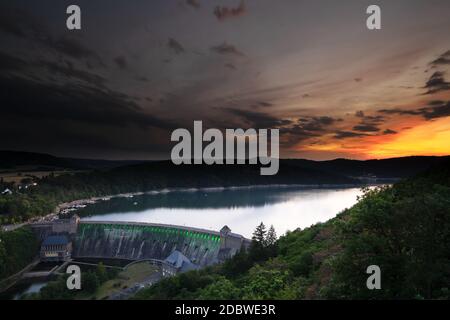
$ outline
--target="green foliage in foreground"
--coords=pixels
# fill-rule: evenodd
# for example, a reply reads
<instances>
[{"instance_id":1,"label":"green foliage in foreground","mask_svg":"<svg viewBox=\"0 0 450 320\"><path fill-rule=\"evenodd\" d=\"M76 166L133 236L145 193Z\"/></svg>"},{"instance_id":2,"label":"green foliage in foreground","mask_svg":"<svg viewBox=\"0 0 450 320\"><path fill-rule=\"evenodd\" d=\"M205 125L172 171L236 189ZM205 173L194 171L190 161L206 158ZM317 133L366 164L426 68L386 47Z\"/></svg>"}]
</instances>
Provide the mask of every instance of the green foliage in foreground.
<instances>
[{"instance_id":1,"label":"green foliage in foreground","mask_svg":"<svg viewBox=\"0 0 450 320\"><path fill-rule=\"evenodd\" d=\"M37 255L39 247L39 242L30 228L26 227L22 227L13 231L5 232L0 232L0 279L6 278L18 272L32 262Z\"/></svg>"},{"instance_id":2,"label":"green foliage in foreground","mask_svg":"<svg viewBox=\"0 0 450 320\"><path fill-rule=\"evenodd\" d=\"M313 226L307 229L289 232L271 246L264 245L260 225L255 233L254 241L248 252L242 252L222 265L198 271L190 272L166 279L147 289L138 292L135 299L367 299L450 299L450 167L444 166L412 179L401 182L391 187L381 187L371 190L367 189L357 204L326 223ZM381 290L368 290L366 286L366 268L373 263L381 268Z\"/></svg>"}]
</instances>

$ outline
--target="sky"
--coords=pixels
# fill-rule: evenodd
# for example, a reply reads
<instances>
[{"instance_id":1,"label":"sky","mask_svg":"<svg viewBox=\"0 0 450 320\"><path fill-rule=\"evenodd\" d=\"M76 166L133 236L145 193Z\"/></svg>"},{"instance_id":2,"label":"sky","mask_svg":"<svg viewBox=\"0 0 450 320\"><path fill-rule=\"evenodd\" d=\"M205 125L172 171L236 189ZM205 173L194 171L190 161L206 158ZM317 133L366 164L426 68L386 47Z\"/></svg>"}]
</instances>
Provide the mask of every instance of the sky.
<instances>
[{"instance_id":1,"label":"sky","mask_svg":"<svg viewBox=\"0 0 450 320\"><path fill-rule=\"evenodd\" d=\"M204 128L280 128L280 153L283 158L305 158L319 160L339 158L365 159L420 155L450 155L450 2L446 0L400 0L394 1L336 0L160 0L98 1L3 0L0 5L0 149L42 152L69 157L117 159L165 159L170 157L170 133L177 128L192 129L194 120L202 120ZM81 7L81 30L67 30L66 7L75 3ZM368 30L366 8L375 3L381 7L382 30Z\"/></svg>"}]
</instances>

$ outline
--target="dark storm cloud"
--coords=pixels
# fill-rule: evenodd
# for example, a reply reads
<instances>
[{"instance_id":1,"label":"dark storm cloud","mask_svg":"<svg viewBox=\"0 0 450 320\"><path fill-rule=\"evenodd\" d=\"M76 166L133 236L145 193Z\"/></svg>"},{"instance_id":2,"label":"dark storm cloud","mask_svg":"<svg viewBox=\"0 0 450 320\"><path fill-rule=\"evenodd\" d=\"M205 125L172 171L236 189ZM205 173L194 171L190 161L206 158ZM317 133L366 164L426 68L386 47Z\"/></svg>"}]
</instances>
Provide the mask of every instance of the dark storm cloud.
<instances>
[{"instance_id":1,"label":"dark storm cloud","mask_svg":"<svg viewBox=\"0 0 450 320\"><path fill-rule=\"evenodd\" d=\"M376 125L381 123L385 121L386 120L385 117L378 115L377 116L367 115L362 111L361 110L355 112L355 117L360 118L361 120L361 124L366 125Z\"/></svg>"},{"instance_id":2,"label":"dark storm cloud","mask_svg":"<svg viewBox=\"0 0 450 320\"><path fill-rule=\"evenodd\" d=\"M159 118L144 111L134 101L133 97L109 89L102 77L76 68L65 60L60 63L47 61L28 61L0 52L0 114L0 140L3 147L33 149L40 148L56 150L72 153L74 148L81 151L92 150L100 153L108 149L113 151L134 149L136 152L144 150L163 150L165 141L159 142L161 133L180 126ZM41 80L33 80L36 72L42 79L49 75L58 79L53 83ZM160 132L155 137L154 130ZM124 127L123 133L117 134Z\"/></svg>"},{"instance_id":3,"label":"dark storm cloud","mask_svg":"<svg viewBox=\"0 0 450 320\"><path fill-rule=\"evenodd\" d=\"M378 111L387 114L410 115L417 115L421 116L427 120L430 120L438 118L450 116L450 101L446 102L438 100L434 100L429 103L428 106L421 108L413 110L406 110L397 108L395 109L387 109L380 110Z\"/></svg>"},{"instance_id":4,"label":"dark storm cloud","mask_svg":"<svg viewBox=\"0 0 450 320\"><path fill-rule=\"evenodd\" d=\"M261 101L257 103L258 106L263 107L272 107L273 105L274 104L267 102Z\"/></svg>"},{"instance_id":5,"label":"dark storm cloud","mask_svg":"<svg viewBox=\"0 0 450 320\"><path fill-rule=\"evenodd\" d=\"M19 71L27 67L28 63L25 61L17 57L15 57L0 51L0 71L2 72L15 71Z\"/></svg>"},{"instance_id":6,"label":"dark storm cloud","mask_svg":"<svg viewBox=\"0 0 450 320\"><path fill-rule=\"evenodd\" d=\"M439 100L433 100L429 102L428 105L431 106L439 106L445 104L445 101Z\"/></svg>"},{"instance_id":7,"label":"dark storm cloud","mask_svg":"<svg viewBox=\"0 0 450 320\"><path fill-rule=\"evenodd\" d=\"M24 37L27 35L26 34L22 27L13 16L10 15L5 12L1 12L3 13L0 13L0 30L1 32L10 34L19 37Z\"/></svg>"},{"instance_id":8,"label":"dark storm cloud","mask_svg":"<svg viewBox=\"0 0 450 320\"><path fill-rule=\"evenodd\" d=\"M300 142L311 138L318 137L329 132L334 124L338 122L342 121L342 119L333 118L328 116L314 116L310 117L305 117L300 119L293 125L281 128L280 131L282 138L281 142L284 147L290 147Z\"/></svg>"},{"instance_id":9,"label":"dark storm cloud","mask_svg":"<svg viewBox=\"0 0 450 320\"><path fill-rule=\"evenodd\" d=\"M199 0L186 0L186 3L196 9L200 8L200 4Z\"/></svg>"},{"instance_id":10,"label":"dark storm cloud","mask_svg":"<svg viewBox=\"0 0 450 320\"><path fill-rule=\"evenodd\" d=\"M55 39L49 37L40 41L55 51L71 57L75 59L85 59L94 58L100 60L99 56L92 50L87 47L83 44L82 44L80 40L72 36L65 35Z\"/></svg>"},{"instance_id":11,"label":"dark storm cloud","mask_svg":"<svg viewBox=\"0 0 450 320\"><path fill-rule=\"evenodd\" d=\"M237 69L235 65L231 63L226 63L224 66L229 69L234 70L236 70Z\"/></svg>"},{"instance_id":12,"label":"dark storm cloud","mask_svg":"<svg viewBox=\"0 0 450 320\"><path fill-rule=\"evenodd\" d=\"M440 65L449 65L450 63L450 50L444 53L435 60L430 63L430 64L435 66Z\"/></svg>"},{"instance_id":13,"label":"dark storm cloud","mask_svg":"<svg viewBox=\"0 0 450 320\"><path fill-rule=\"evenodd\" d=\"M2 6L0 13L0 32L6 33L17 37L30 38L30 37L37 38L43 38L45 31L45 27L32 15L29 12L22 9L6 6Z\"/></svg>"},{"instance_id":14,"label":"dark storm cloud","mask_svg":"<svg viewBox=\"0 0 450 320\"><path fill-rule=\"evenodd\" d=\"M301 126L304 130L311 131L322 131L323 129L322 125L320 123L313 121L305 123L304 122Z\"/></svg>"},{"instance_id":15,"label":"dark storm cloud","mask_svg":"<svg viewBox=\"0 0 450 320\"><path fill-rule=\"evenodd\" d=\"M219 45L215 46L214 46L210 48L213 52L224 55L229 55L241 57L246 56L234 46L225 42Z\"/></svg>"},{"instance_id":16,"label":"dark storm cloud","mask_svg":"<svg viewBox=\"0 0 450 320\"><path fill-rule=\"evenodd\" d=\"M75 68L70 61L64 61L60 63L42 60L32 61L26 61L0 51L0 71L5 75L12 73L17 74L31 78L39 78L49 74L51 77L60 76L66 79L74 79L98 87L104 87L106 80L102 77L96 74Z\"/></svg>"},{"instance_id":17,"label":"dark storm cloud","mask_svg":"<svg viewBox=\"0 0 450 320\"><path fill-rule=\"evenodd\" d=\"M19 38L23 38L29 41L33 41L50 50L57 54L59 54L79 60L86 59L95 61L97 65L104 67L104 65L99 55L94 51L85 46L78 37L66 35L56 37L51 35L48 27L36 19L36 17L25 10L16 8L2 7L0 14L0 32L6 33Z\"/></svg>"},{"instance_id":18,"label":"dark storm cloud","mask_svg":"<svg viewBox=\"0 0 450 320\"><path fill-rule=\"evenodd\" d=\"M380 124L386 121L386 118L382 116L378 115L379 116L365 116L363 119L363 123L368 124L377 125L375 124Z\"/></svg>"},{"instance_id":19,"label":"dark storm cloud","mask_svg":"<svg viewBox=\"0 0 450 320\"><path fill-rule=\"evenodd\" d=\"M115 58L114 57L114 61L119 68L122 69L126 69L128 65L126 58L123 56L119 56Z\"/></svg>"},{"instance_id":20,"label":"dark storm cloud","mask_svg":"<svg viewBox=\"0 0 450 320\"><path fill-rule=\"evenodd\" d=\"M443 117L447 117L450 116L450 102L449 100L446 104L436 105L420 109L421 112L425 119L429 120Z\"/></svg>"},{"instance_id":21,"label":"dark storm cloud","mask_svg":"<svg viewBox=\"0 0 450 320\"><path fill-rule=\"evenodd\" d=\"M396 131L389 129L387 129L383 131L383 135L386 135L397 134L397 131Z\"/></svg>"},{"instance_id":22,"label":"dark storm cloud","mask_svg":"<svg viewBox=\"0 0 450 320\"><path fill-rule=\"evenodd\" d=\"M367 134L355 132L347 131L337 131L334 137L337 139L341 139L354 138L368 136Z\"/></svg>"},{"instance_id":23,"label":"dark storm cloud","mask_svg":"<svg viewBox=\"0 0 450 320\"><path fill-rule=\"evenodd\" d=\"M324 134L329 133L335 123L341 121L341 119L334 118L327 116L305 116L305 117L298 119L296 123L280 128L281 139L281 143L284 147L288 148L293 146L305 140L312 138L319 137Z\"/></svg>"},{"instance_id":24,"label":"dark storm cloud","mask_svg":"<svg viewBox=\"0 0 450 320\"><path fill-rule=\"evenodd\" d=\"M72 64L68 63L67 65L63 65L58 63L47 61L43 61L41 60L34 66L46 68L50 74L57 75L64 77L68 79L77 79L96 87L104 87L106 80L102 77L96 74L89 72L77 69L74 68Z\"/></svg>"},{"instance_id":25,"label":"dark storm cloud","mask_svg":"<svg viewBox=\"0 0 450 320\"><path fill-rule=\"evenodd\" d=\"M396 115L394 114L401 115L420 115L421 113L420 111L414 110L409 110L397 108L392 108L394 109L384 109L378 110L378 112L390 115Z\"/></svg>"},{"instance_id":26,"label":"dark storm cloud","mask_svg":"<svg viewBox=\"0 0 450 320\"><path fill-rule=\"evenodd\" d=\"M428 90L426 94L432 94L441 91L450 90L450 83L445 81L444 77L444 73L438 71L434 73L433 74L427 82L425 86L426 90L427 88Z\"/></svg>"},{"instance_id":27,"label":"dark storm cloud","mask_svg":"<svg viewBox=\"0 0 450 320\"><path fill-rule=\"evenodd\" d=\"M296 124L295 125L288 127L280 129L280 142L282 146L288 148L293 146L305 140L316 137L320 136L320 133L316 132L312 132L307 130L300 125Z\"/></svg>"},{"instance_id":28,"label":"dark storm cloud","mask_svg":"<svg viewBox=\"0 0 450 320\"><path fill-rule=\"evenodd\" d=\"M292 135L298 140L302 140L313 137L317 137L319 134L315 132L312 132L306 129L303 126L296 124L295 125L285 128L282 129L282 133L284 133Z\"/></svg>"},{"instance_id":29,"label":"dark storm cloud","mask_svg":"<svg viewBox=\"0 0 450 320\"><path fill-rule=\"evenodd\" d=\"M167 45L175 54L180 54L185 52L185 50L184 48L179 42L172 38L169 38Z\"/></svg>"},{"instance_id":30,"label":"dark storm cloud","mask_svg":"<svg viewBox=\"0 0 450 320\"><path fill-rule=\"evenodd\" d=\"M142 76L138 76L135 78L137 81L144 82L149 82L149 79L146 77Z\"/></svg>"},{"instance_id":31,"label":"dark storm cloud","mask_svg":"<svg viewBox=\"0 0 450 320\"><path fill-rule=\"evenodd\" d=\"M384 116L378 115L377 116L367 115L362 111L356 111L355 116L361 120L359 124L355 125L352 130L354 131L365 132L377 132L381 130L377 126L382 123L386 120Z\"/></svg>"},{"instance_id":32,"label":"dark storm cloud","mask_svg":"<svg viewBox=\"0 0 450 320\"><path fill-rule=\"evenodd\" d=\"M89 57L99 58L97 54L82 44L79 40L72 36L65 35L57 38L50 36L46 27L37 21L33 16L26 12L18 9L14 9L11 11L6 11L0 14L0 31L19 37L21 37L36 41L55 51L77 59Z\"/></svg>"},{"instance_id":33,"label":"dark storm cloud","mask_svg":"<svg viewBox=\"0 0 450 320\"><path fill-rule=\"evenodd\" d=\"M329 126L340 120L327 116L318 116L316 117L312 117L299 119L299 123L300 127L307 131L323 131L325 126Z\"/></svg>"},{"instance_id":34,"label":"dark storm cloud","mask_svg":"<svg viewBox=\"0 0 450 320\"><path fill-rule=\"evenodd\" d=\"M319 117L313 117L313 121L322 125L330 125L337 121L340 121L340 119L336 119L328 116L323 116Z\"/></svg>"},{"instance_id":35,"label":"dark storm cloud","mask_svg":"<svg viewBox=\"0 0 450 320\"><path fill-rule=\"evenodd\" d=\"M233 8L233 7L220 6L216 6L214 10L214 14L220 22L230 18L237 17L244 15L246 12L246 7L244 1L242 0L238 6Z\"/></svg>"},{"instance_id":36,"label":"dark storm cloud","mask_svg":"<svg viewBox=\"0 0 450 320\"><path fill-rule=\"evenodd\" d=\"M355 131L364 132L377 132L381 130L377 127L372 125L365 124L361 124L353 127L354 132Z\"/></svg>"},{"instance_id":37,"label":"dark storm cloud","mask_svg":"<svg viewBox=\"0 0 450 320\"><path fill-rule=\"evenodd\" d=\"M363 118L365 116L364 112L360 110L361 111L356 111L355 116L361 118Z\"/></svg>"},{"instance_id":38,"label":"dark storm cloud","mask_svg":"<svg viewBox=\"0 0 450 320\"><path fill-rule=\"evenodd\" d=\"M244 110L233 108L224 108L224 110L231 114L240 118L248 125L253 128L276 128L287 125L292 123L290 120L280 119L262 112L257 112Z\"/></svg>"},{"instance_id":39,"label":"dark storm cloud","mask_svg":"<svg viewBox=\"0 0 450 320\"><path fill-rule=\"evenodd\" d=\"M82 85L59 85L43 84L17 77L15 78L0 78L1 85L4 89L0 95L2 114L2 119L20 119L25 118L35 120L37 124L44 119L51 119L63 121L69 121L116 126L134 125L144 127L155 127L167 129L173 127L170 123L143 112L139 106L135 104L129 96L109 90L102 90L95 87L90 87Z\"/></svg>"},{"instance_id":40,"label":"dark storm cloud","mask_svg":"<svg viewBox=\"0 0 450 320\"><path fill-rule=\"evenodd\" d=\"M252 102L251 107L254 109L266 109L274 107L275 105L271 103L264 101L257 101L253 103Z\"/></svg>"}]
</instances>

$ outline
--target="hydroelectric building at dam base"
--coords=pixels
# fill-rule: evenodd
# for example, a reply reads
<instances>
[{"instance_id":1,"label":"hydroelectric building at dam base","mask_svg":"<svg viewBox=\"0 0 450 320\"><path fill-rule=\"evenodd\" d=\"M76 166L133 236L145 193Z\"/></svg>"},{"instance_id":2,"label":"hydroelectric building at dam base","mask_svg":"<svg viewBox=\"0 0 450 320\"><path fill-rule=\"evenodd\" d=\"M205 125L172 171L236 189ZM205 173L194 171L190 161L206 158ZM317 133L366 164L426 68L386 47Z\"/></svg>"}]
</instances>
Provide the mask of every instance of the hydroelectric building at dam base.
<instances>
[{"instance_id":1,"label":"hydroelectric building at dam base","mask_svg":"<svg viewBox=\"0 0 450 320\"><path fill-rule=\"evenodd\" d=\"M71 243L70 259L84 258L103 259L121 259L133 261L151 261L162 266L167 275L172 275L176 273L197 269L222 262L236 254L240 250L249 246L251 241L238 234L232 233L229 227L225 226L219 231L214 231L189 227L171 225L147 223L94 221L80 221L79 217L75 215L69 219L60 219L50 222L33 224L32 228L43 243L48 237L65 236ZM45 261L47 253L54 261L56 254L46 247L49 252L41 252L41 259Z\"/></svg>"}]
</instances>

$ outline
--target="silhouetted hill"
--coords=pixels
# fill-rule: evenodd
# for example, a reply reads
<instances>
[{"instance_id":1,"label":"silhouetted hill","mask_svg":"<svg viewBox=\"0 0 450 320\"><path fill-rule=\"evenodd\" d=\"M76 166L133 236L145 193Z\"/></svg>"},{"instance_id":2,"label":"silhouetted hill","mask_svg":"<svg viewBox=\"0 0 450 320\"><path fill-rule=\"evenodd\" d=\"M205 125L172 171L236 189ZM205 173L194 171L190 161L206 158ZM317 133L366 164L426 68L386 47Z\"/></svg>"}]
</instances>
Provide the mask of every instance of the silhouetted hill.
<instances>
[{"instance_id":1,"label":"silhouetted hill","mask_svg":"<svg viewBox=\"0 0 450 320\"><path fill-rule=\"evenodd\" d=\"M58 157L47 154L29 152L1 150L0 153L0 169L13 169L17 167L27 166L28 167L33 167L37 169L49 169L47 170L56 169L104 169L135 164L143 161L131 160L123 160L125 161L86 159L68 158Z\"/></svg>"},{"instance_id":2,"label":"silhouetted hill","mask_svg":"<svg viewBox=\"0 0 450 320\"><path fill-rule=\"evenodd\" d=\"M50 155L46 154L26 152L16 151L0 151L0 168L13 168L19 166L41 166L56 167L65 168L70 167L70 163L67 160Z\"/></svg>"},{"instance_id":3,"label":"silhouetted hill","mask_svg":"<svg viewBox=\"0 0 450 320\"><path fill-rule=\"evenodd\" d=\"M357 160L339 159L327 161L316 161L301 159L280 159L279 172L274 176L261 176L259 171L260 165L185 165L175 166L169 161L159 161L115 168L111 173L118 174L124 174L150 172L160 176L157 180L172 181L168 184L173 184L177 181L197 181L200 185L216 181L231 181L236 184L247 184L258 183L262 184L279 183L318 184L331 183L355 183L362 177L372 176L381 179L405 178L413 176L450 160L450 156L444 157L411 157L361 161Z\"/></svg>"},{"instance_id":4,"label":"silhouetted hill","mask_svg":"<svg viewBox=\"0 0 450 320\"><path fill-rule=\"evenodd\" d=\"M129 166L119 167L105 172L105 176L108 176L118 181L122 180L127 181L132 180L136 182L143 181L149 181L162 187L198 187L221 186L255 185L274 184L353 184L359 181L336 172L324 172L323 170L312 168L303 168L291 163L282 161L277 174L272 176L263 176L259 173L261 165L175 165L170 161L156 161L158 162L145 163Z\"/></svg>"},{"instance_id":5,"label":"silhouetted hill","mask_svg":"<svg viewBox=\"0 0 450 320\"><path fill-rule=\"evenodd\" d=\"M316 161L297 159L285 160L287 163L304 168L311 168L328 172L333 172L352 177L360 177L370 175L374 175L379 178L402 178L409 177L450 160L450 156L445 156L441 157L435 156L412 156L407 157L373 160L360 160L338 159L327 161Z\"/></svg>"},{"instance_id":6,"label":"silhouetted hill","mask_svg":"<svg viewBox=\"0 0 450 320\"><path fill-rule=\"evenodd\" d=\"M378 178L400 178L409 177L450 159L450 156L439 157L433 156L413 156L407 157L376 160L360 160L338 159L326 161L317 161L302 159L280 159L280 171L277 176L282 176L271 180L282 180L291 175L299 177L304 181L312 181L328 175L331 180L340 180L343 176L350 177L376 176ZM232 166L208 166L204 165L178 166L173 166L170 161L108 160L84 159L55 157L51 155L38 153L14 151L0 151L0 168L7 169L23 166L31 166L50 169L54 168L87 170L123 168L118 171L129 170L162 170L169 175L168 169L175 175L186 175L190 171L196 174L207 174L212 176L226 174L248 174L259 169L259 166L234 166L239 169L231 169Z\"/></svg>"}]
</instances>

